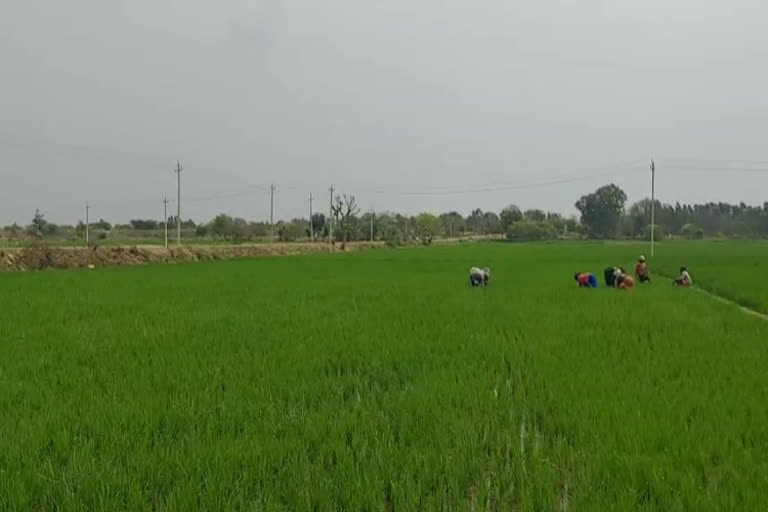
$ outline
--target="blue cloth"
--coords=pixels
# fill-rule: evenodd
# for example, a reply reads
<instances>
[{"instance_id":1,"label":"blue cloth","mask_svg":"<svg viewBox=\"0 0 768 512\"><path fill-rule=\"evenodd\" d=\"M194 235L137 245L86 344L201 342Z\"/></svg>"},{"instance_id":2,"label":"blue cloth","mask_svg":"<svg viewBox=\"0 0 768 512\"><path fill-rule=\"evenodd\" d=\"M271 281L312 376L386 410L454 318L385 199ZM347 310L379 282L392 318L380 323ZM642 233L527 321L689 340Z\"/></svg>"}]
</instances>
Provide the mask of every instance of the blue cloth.
<instances>
[{"instance_id":1,"label":"blue cloth","mask_svg":"<svg viewBox=\"0 0 768 512\"><path fill-rule=\"evenodd\" d=\"M597 277L593 274L589 274L588 282L589 282L590 287L594 288L598 288L599 283Z\"/></svg>"}]
</instances>

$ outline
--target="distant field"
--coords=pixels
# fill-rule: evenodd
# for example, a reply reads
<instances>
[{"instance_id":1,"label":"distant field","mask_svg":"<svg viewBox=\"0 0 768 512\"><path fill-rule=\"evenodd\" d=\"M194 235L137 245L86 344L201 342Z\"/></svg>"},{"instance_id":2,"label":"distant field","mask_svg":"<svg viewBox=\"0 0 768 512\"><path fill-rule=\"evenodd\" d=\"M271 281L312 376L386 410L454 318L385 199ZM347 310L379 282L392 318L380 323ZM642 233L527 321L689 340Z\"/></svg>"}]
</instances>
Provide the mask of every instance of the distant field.
<instances>
[{"instance_id":1,"label":"distant field","mask_svg":"<svg viewBox=\"0 0 768 512\"><path fill-rule=\"evenodd\" d=\"M0 509L418 510L449 509L541 510L763 510L768 462L768 371L768 323L695 291L675 288L665 278L626 294L613 289L578 290L572 274L618 263L628 267L647 247L634 244L506 244L496 243L275 259L0 275ZM701 286L743 294L758 305L768 303L768 282L749 286L743 267L752 260L765 276L761 245L701 243L660 245L652 266L671 272L684 261ZM491 266L493 278L488 289L470 289L466 270L472 265Z\"/></svg>"},{"instance_id":2,"label":"distant field","mask_svg":"<svg viewBox=\"0 0 768 512\"><path fill-rule=\"evenodd\" d=\"M707 290L734 301L742 305L768 314L768 282L764 282L768 275L768 241L741 242L693 242L682 244L667 244L660 246L655 263L660 271L672 276L678 272L680 265L688 266L696 284Z\"/></svg>"}]
</instances>

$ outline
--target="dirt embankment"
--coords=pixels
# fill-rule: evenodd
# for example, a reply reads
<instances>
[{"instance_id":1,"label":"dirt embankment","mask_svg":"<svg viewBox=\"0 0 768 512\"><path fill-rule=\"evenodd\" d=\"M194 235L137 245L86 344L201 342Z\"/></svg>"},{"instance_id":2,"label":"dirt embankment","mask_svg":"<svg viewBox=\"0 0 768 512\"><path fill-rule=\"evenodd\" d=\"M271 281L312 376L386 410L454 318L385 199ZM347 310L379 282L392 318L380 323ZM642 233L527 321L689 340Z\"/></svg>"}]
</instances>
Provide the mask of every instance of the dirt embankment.
<instances>
[{"instance_id":1,"label":"dirt embankment","mask_svg":"<svg viewBox=\"0 0 768 512\"><path fill-rule=\"evenodd\" d=\"M20 249L10 249L0 250L0 271L12 272L33 270L112 266L137 265L156 263L167 263L238 259L265 256L279 256L308 254L329 252L328 245L319 243L287 243L279 244L201 246L183 246L166 249L161 247L143 246L127 247L123 246L67 247L32 246ZM379 243L356 243L347 245L347 251L384 247Z\"/></svg>"}]
</instances>

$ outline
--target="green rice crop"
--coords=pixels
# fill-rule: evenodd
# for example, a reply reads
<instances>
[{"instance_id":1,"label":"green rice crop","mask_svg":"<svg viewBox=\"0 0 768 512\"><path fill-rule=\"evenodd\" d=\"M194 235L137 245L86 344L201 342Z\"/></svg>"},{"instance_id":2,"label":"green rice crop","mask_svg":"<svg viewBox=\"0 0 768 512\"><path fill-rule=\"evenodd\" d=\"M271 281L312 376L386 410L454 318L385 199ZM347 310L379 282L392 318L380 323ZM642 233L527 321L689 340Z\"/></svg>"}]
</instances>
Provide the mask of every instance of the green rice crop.
<instances>
[{"instance_id":1,"label":"green rice crop","mask_svg":"<svg viewBox=\"0 0 768 512\"><path fill-rule=\"evenodd\" d=\"M2 275L0 283L0 509L22 510L135 509L183 510L426 510L441 509L542 510L758 510L764 508L768 457L768 371L768 323L700 293L659 282L630 291L577 289L572 274L634 261L640 246L611 244L469 245L381 251L343 255ZM690 263L695 278L716 261L719 247L692 245ZM493 279L487 289L470 289L468 267L490 265Z\"/></svg>"},{"instance_id":2,"label":"green rice crop","mask_svg":"<svg viewBox=\"0 0 768 512\"><path fill-rule=\"evenodd\" d=\"M655 263L659 269L669 275L677 275L680 265L687 265L697 286L752 309L768 315L768 284L763 282L768 275L768 243L764 241L742 241L738 242L726 241L693 242L666 244L660 247Z\"/></svg>"}]
</instances>

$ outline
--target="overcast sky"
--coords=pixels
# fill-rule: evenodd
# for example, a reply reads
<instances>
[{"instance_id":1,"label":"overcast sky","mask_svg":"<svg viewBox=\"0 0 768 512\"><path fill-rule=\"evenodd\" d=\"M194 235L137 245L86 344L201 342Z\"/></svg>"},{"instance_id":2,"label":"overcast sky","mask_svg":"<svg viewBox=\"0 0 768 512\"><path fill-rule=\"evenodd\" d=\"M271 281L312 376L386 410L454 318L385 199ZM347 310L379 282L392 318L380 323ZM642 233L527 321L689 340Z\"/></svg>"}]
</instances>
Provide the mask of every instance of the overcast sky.
<instances>
[{"instance_id":1,"label":"overcast sky","mask_svg":"<svg viewBox=\"0 0 768 512\"><path fill-rule=\"evenodd\" d=\"M757 205L768 199L768 18L768 3L761 0L527 1L499 0L218 0L2 0L0 24L0 223L29 223L37 207L52 221L73 222L83 217L86 200L93 204L92 215L113 221L162 216L162 198L175 196L174 162L182 161L182 216L204 221L220 211L253 219L268 217L268 183L276 183L275 217L306 216L309 192L318 197L315 207L327 210L329 184L355 195L363 208L412 212L500 208L509 203L570 213L577 197L613 180L634 200L650 194L648 158L658 158L658 194L663 201L743 201Z\"/></svg>"}]
</instances>

